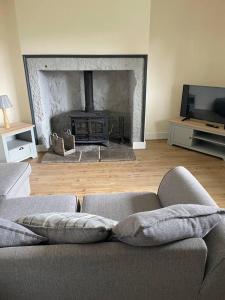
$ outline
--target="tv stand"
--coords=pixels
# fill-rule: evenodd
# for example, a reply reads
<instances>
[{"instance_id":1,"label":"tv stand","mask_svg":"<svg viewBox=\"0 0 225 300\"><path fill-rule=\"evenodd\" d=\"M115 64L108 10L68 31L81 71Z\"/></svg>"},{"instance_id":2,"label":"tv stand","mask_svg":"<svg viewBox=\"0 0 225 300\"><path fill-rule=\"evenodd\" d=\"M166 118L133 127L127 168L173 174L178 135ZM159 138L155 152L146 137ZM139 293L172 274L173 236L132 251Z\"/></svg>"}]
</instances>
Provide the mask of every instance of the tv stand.
<instances>
[{"instance_id":1,"label":"tv stand","mask_svg":"<svg viewBox=\"0 0 225 300\"><path fill-rule=\"evenodd\" d=\"M203 122L189 119L184 123L181 118L169 121L170 127L169 126L168 145L175 145L180 146L185 148L203 153L221 158L225 161L225 131L223 127L212 127Z\"/></svg>"},{"instance_id":2,"label":"tv stand","mask_svg":"<svg viewBox=\"0 0 225 300\"><path fill-rule=\"evenodd\" d=\"M189 112L186 117L185 117L182 119L180 120L183 121L189 120L193 117L193 113L191 112Z\"/></svg>"},{"instance_id":3,"label":"tv stand","mask_svg":"<svg viewBox=\"0 0 225 300\"><path fill-rule=\"evenodd\" d=\"M185 118L181 119L182 122L188 120L190 120L190 117L183 117Z\"/></svg>"}]
</instances>

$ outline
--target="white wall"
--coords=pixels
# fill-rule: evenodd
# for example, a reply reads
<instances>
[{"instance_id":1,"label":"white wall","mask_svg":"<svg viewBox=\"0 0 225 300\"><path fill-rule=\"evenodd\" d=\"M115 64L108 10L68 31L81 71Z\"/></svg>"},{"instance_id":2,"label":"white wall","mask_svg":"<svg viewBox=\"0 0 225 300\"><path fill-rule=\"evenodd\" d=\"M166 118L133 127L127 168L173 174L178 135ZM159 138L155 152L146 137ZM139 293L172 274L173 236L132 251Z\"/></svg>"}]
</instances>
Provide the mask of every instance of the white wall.
<instances>
[{"instance_id":1,"label":"white wall","mask_svg":"<svg viewBox=\"0 0 225 300\"><path fill-rule=\"evenodd\" d=\"M150 75L149 80L149 99L147 111L146 133L147 137L162 137L166 135L168 124L167 120L179 116L180 105L183 83L196 84L214 86L225 86L225 40L224 36L225 22L225 0L172 0L168 1L162 0L152 0L151 5L150 28L150 43L149 52L150 66L149 71Z\"/></svg>"},{"instance_id":2,"label":"white wall","mask_svg":"<svg viewBox=\"0 0 225 300\"><path fill-rule=\"evenodd\" d=\"M24 99L25 85L23 74L23 70L22 59L20 54L19 43L16 27L16 23L14 7L12 1L0 0L0 95L7 94L12 102L13 106L12 108L8 109L8 114L10 122L15 122L20 120L20 112L23 108L24 101L27 102L26 93L25 94L25 99ZM3 121L3 117L0 111L0 126L2 126Z\"/></svg>"},{"instance_id":3,"label":"white wall","mask_svg":"<svg viewBox=\"0 0 225 300\"><path fill-rule=\"evenodd\" d=\"M21 58L22 54L141 54L149 53L149 73L147 96L146 119L146 138L166 137L168 119L179 116L181 93L183 83L198 84L217 86L225 86L225 41L224 37L225 19L225 0L168 0L75 0L0 0L0 11L2 18L0 18L0 92L8 94L14 103L14 107L11 111L11 119L30 121L30 112Z\"/></svg>"},{"instance_id":4,"label":"white wall","mask_svg":"<svg viewBox=\"0 0 225 300\"><path fill-rule=\"evenodd\" d=\"M150 5L150 0L65 0L61 1L57 0L15 0L17 17L17 22L20 38L21 50L23 54L98 54L147 53L148 49Z\"/></svg>"},{"instance_id":5,"label":"white wall","mask_svg":"<svg viewBox=\"0 0 225 300\"><path fill-rule=\"evenodd\" d=\"M150 0L73 0L66 0L62 1L56 0L14 0L15 4L21 52L23 54L136 54L148 53L149 42ZM28 120L30 117L30 109L27 101L21 115L22 120Z\"/></svg>"}]
</instances>

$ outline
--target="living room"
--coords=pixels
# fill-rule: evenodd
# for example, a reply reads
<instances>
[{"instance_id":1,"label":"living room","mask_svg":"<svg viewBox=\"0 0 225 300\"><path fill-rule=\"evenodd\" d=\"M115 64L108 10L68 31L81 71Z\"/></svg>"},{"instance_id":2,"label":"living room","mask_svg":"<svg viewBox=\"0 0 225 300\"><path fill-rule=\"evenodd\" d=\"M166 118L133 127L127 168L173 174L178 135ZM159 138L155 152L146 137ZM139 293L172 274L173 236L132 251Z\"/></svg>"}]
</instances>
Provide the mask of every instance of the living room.
<instances>
[{"instance_id":1,"label":"living room","mask_svg":"<svg viewBox=\"0 0 225 300\"><path fill-rule=\"evenodd\" d=\"M0 138L0 241L0 270L0 299L121 299L125 297L129 299L224 299L225 226L221 220L225 203L224 171L225 149L225 108L224 53L225 3L221 0L210 1L176 0L118 0L114 1L48 0L0 0ZM90 227L101 231L104 226L105 237L90 237ZM162 224L153 230L145 227L159 219ZM64 231L53 233L58 224L64 224ZM37 242L24 240L29 235L34 234ZM93 217L93 221L82 220L82 213L84 218ZM129 231L139 226L134 235ZM16 233L26 230L21 237ZM83 237L79 227L84 228ZM45 227L48 217L51 222ZM71 236L71 227L76 232ZM165 227L171 232L165 233Z\"/></svg>"}]
</instances>

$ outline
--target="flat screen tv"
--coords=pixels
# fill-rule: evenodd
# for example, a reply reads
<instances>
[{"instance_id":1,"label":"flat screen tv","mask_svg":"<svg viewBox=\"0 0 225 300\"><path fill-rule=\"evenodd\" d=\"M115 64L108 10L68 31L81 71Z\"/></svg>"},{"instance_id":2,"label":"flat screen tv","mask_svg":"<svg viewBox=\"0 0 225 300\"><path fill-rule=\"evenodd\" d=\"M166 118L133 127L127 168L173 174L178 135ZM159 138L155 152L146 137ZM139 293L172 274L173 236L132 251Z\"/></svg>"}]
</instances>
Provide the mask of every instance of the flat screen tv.
<instances>
[{"instance_id":1,"label":"flat screen tv","mask_svg":"<svg viewBox=\"0 0 225 300\"><path fill-rule=\"evenodd\" d=\"M211 87L205 86L189 85L185 84L183 87L182 99L180 115L186 118L191 118L203 120L210 122L219 123L225 124L225 88L219 87Z\"/></svg>"}]
</instances>

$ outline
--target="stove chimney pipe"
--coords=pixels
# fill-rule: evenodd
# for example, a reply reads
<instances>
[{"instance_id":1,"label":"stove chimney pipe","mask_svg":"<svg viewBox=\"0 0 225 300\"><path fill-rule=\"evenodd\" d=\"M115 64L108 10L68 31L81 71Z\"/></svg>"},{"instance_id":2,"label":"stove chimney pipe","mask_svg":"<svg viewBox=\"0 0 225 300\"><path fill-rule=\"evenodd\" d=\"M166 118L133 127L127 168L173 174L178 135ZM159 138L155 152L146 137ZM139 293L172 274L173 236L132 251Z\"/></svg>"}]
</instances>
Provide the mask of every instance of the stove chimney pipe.
<instances>
[{"instance_id":1,"label":"stove chimney pipe","mask_svg":"<svg viewBox=\"0 0 225 300\"><path fill-rule=\"evenodd\" d=\"M91 71L84 71L84 79L85 97L85 111L88 112L93 112L94 110L93 90L93 72Z\"/></svg>"}]
</instances>

